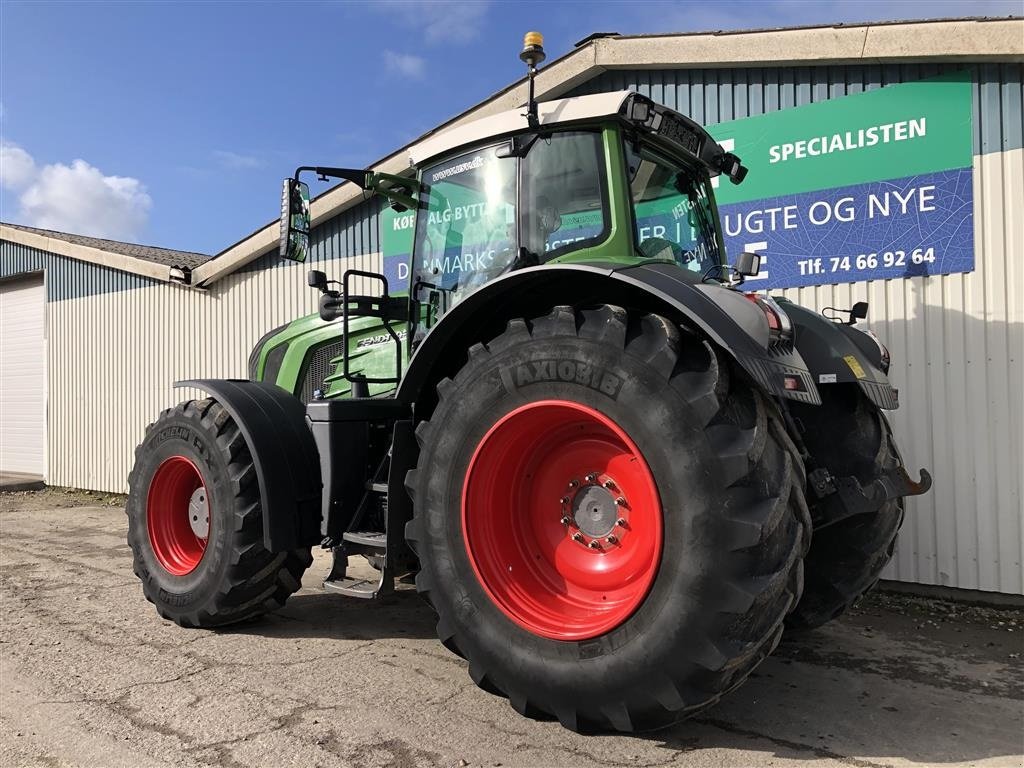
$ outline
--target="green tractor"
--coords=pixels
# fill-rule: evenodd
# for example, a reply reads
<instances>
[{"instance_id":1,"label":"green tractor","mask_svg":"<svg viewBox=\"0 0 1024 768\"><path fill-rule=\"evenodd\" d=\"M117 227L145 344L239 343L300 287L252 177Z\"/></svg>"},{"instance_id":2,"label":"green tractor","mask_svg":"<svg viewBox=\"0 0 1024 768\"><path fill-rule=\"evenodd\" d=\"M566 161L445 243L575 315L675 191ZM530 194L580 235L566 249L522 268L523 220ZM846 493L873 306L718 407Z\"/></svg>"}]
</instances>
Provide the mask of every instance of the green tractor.
<instances>
[{"instance_id":1,"label":"green tractor","mask_svg":"<svg viewBox=\"0 0 1024 768\"><path fill-rule=\"evenodd\" d=\"M186 627L220 627L274 611L297 589L318 545L334 552L324 588L351 597L380 600L409 575L437 613L439 640L466 660L472 680L530 717L553 717L572 730L651 730L697 713L740 684L776 646L785 626L817 626L837 616L874 584L892 552L906 496L926 492L931 478L907 476L882 409L897 407L885 346L853 324L867 309L859 304L839 323L786 301L743 291L744 278L758 274L758 256L745 253L728 266L713 191L718 176L740 184L747 170L697 123L636 93L621 91L536 104L531 81L544 51L531 37L522 56L529 66L531 93L527 107L440 132L412 148L414 174L398 176L344 168L301 168L284 185L281 253L302 261L310 245L309 192L299 173L344 179L388 200L415 232L404 286L381 274L348 270L337 283L312 270L308 283L321 292L319 313L270 332L252 351L249 380L183 381L210 394L163 412L137 449L127 508L135 571L160 615ZM376 568L372 580L349 574L350 558L363 556Z\"/></svg>"}]
</instances>

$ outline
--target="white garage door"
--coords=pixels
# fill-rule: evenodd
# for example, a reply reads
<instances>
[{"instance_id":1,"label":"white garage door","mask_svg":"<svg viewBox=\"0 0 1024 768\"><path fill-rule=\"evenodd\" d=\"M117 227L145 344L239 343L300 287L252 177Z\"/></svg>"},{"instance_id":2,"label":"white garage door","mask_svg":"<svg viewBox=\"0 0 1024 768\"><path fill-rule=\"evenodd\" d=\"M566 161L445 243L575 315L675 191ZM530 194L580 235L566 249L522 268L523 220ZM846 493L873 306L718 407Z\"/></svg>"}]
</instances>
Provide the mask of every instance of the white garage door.
<instances>
[{"instance_id":1,"label":"white garage door","mask_svg":"<svg viewBox=\"0 0 1024 768\"><path fill-rule=\"evenodd\" d=\"M44 334L44 308L45 296L41 277L0 283L0 471L26 473L43 476L45 467L45 376L46 350Z\"/></svg>"}]
</instances>

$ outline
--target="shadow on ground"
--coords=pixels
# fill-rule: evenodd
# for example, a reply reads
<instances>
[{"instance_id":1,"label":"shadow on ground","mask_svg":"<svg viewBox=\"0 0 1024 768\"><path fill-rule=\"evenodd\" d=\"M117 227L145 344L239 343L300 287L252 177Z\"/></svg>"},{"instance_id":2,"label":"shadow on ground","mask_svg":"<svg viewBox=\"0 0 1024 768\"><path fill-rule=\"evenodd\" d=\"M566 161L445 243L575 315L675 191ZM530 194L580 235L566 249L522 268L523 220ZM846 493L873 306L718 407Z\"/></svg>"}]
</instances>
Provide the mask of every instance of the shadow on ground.
<instances>
[{"instance_id":1,"label":"shadow on ground","mask_svg":"<svg viewBox=\"0 0 1024 768\"><path fill-rule=\"evenodd\" d=\"M401 589L385 602L355 599L324 592L304 592L294 595L282 610L247 625L226 628L221 632L250 634L274 638L330 638L352 640L372 640L390 638L434 639L436 619L432 609L413 589Z\"/></svg>"}]
</instances>

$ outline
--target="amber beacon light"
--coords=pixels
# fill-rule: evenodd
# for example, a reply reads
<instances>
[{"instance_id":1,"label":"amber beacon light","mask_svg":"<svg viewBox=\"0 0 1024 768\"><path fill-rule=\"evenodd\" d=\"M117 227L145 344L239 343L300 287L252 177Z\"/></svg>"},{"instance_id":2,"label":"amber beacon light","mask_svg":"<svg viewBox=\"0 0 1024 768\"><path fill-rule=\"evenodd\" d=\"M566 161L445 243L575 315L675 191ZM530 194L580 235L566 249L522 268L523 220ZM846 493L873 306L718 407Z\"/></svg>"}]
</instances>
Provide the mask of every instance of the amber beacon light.
<instances>
[{"instance_id":1,"label":"amber beacon light","mask_svg":"<svg viewBox=\"0 0 1024 768\"><path fill-rule=\"evenodd\" d=\"M533 129L539 125L537 114L537 106L534 95L534 80L537 70L537 65L544 61L546 57L543 47L543 35L535 30L525 33L523 41L524 47L520 54L520 59L527 64L529 88L527 110L526 116L529 124Z\"/></svg>"},{"instance_id":2,"label":"amber beacon light","mask_svg":"<svg viewBox=\"0 0 1024 768\"><path fill-rule=\"evenodd\" d=\"M546 57L543 47L543 36L540 32L534 31L525 33L523 41L524 47L519 57L532 68L544 61Z\"/></svg>"}]
</instances>

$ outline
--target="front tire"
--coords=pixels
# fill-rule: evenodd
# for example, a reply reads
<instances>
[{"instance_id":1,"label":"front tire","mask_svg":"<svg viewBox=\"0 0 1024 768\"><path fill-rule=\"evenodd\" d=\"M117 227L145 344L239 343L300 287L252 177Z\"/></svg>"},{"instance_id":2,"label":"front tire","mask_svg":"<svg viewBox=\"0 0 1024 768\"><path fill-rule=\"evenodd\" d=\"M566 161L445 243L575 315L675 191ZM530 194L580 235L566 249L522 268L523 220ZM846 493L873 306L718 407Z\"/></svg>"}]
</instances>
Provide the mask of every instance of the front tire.
<instances>
[{"instance_id":1,"label":"front tire","mask_svg":"<svg viewBox=\"0 0 1024 768\"><path fill-rule=\"evenodd\" d=\"M840 616L875 585L894 552L897 535L904 518L904 498L888 500L879 510L849 517L814 532L813 542L805 564L805 589L803 597L787 622L795 628L811 629L822 625ZM835 476L854 476L864 485L871 483L882 473L900 466L901 462L889 424L877 406L870 402L855 384L821 387L822 406L793 405L793 412L803 424L805 444L814 460Z\"/></svg>"},{"instance_id":2,"label":"front tire","mask_svg":"<svg viewBox=\"0 0 1024 768\"><path fill-rule=\"evenodd\" d=\"M279 553L268 552L263 545L262 511L253 459L241 431L227 410L213 399L185 402L165 412L148 428L143 442L136 450L136 463L129 477L128 542L134 556L134 572L140 578L146 598L155 605L161 616L187 627L215 627L246 620L281 607L300 586L303 573L313 560L308 548Z\"/></svg>"},{"instance_id":3,"label":"front tire","mask_svg":"<svg viewBox=\"0 0 1024 768\"><path fill-rule=\"evenodd\" d=\"M661 727L704 709L741 682L777 645L785 616L799 598L809 530L802 464L772 405L721 360L712 346L657 315L629 315L620 308L606 306L577 312L564 306L535 321L513 320L497 339L469 350L469 360L453 379L440 382L437 410L416 431L422 447L418 467L407 480L415 505L406 536L421 560L417 588L436 607L440 640L468 660L471 677L481 688L507 697L521 715L557 718L570 729L640 731ZM625 509L623 525L607 506Z\"/></svg>"}]
</instances>

